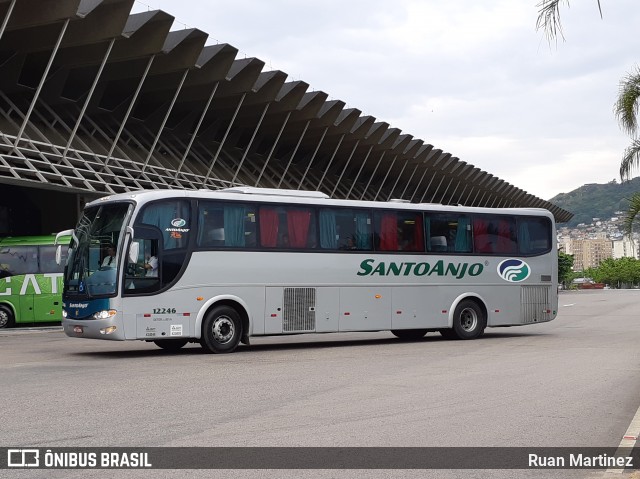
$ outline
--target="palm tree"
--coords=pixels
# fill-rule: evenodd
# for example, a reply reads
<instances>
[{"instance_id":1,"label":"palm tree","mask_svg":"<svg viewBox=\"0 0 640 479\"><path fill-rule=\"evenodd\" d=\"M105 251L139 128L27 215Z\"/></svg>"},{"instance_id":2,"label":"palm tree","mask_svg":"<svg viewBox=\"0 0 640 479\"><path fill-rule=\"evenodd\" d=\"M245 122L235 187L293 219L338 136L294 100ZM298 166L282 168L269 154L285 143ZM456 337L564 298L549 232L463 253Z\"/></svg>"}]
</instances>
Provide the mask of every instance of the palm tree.
<instances>
[{"instance_id":1,"label":"palm tree","mask_svg":"<svg viewBox=\"0 0 640 479\"><path fill-rule=\"evenodd\" d=\"M640 132L638 121L638 111L640 95L640 68L636 67L635 71L630 72L621 80L620 85L618 98L614 106L614 112L620 125L621 129L630 135L632 139L631 145L625 149L622 161L620 167L620 175L622 180L630 179L632 170L640 165L640 139L637 137Z\"/></svg>"},{"instance_id":2,"label":"palm tree","mask_svg":"<svg viewBox=\"0 0 640 479\"><path fill-rule=\"evenodd\" d=\"M624 227L625 233L629 235L633 242L633 240L631 237L633 232L633 227L635 220L639 217L640 213L640 193L635 193L629 201L630 205L626 215L624 223Z\"/></svg>"},{"instance_id":3,"label":"palm tree","mask_svg":"<svg viewBox=\"0 0 640 479\"><path fill-rule=\"evenodd\" d=\"M624 151L620 167L620 176L622 181L630 179L634 169L640 167L640 127L638 122L640 99L640 68L636 67L635 71L628 73L620 82L618 98L614 106L614 113L622 130L629 134L632 143ZM536 5L539 9L536 28L544 31L549 42L557 39L559 35L564 40L560 19L560 4L564 2L569 6L569 0L542 0ZM634 221L640 217L640 193L635 193L631 199L625 222L625 232L631 236ZM596 0L601 18L602 12L600 0Z\"/></svg>"},{"instance_id":4,"label":"palm tree","mask_svg":"<svg viewBox=\"0 0 640 479\"><path fill-rule=\"evenodd\" d=\"M564 2L569 6L569 0L542 0L536 5L539 9L538 18L536 24L536 29L542 29L550 42L557 40L558 34L564 41L564 36L562 32L562 28L560 20L560 4ZM602 11L600 3L600 0L596 0L601 17L602 19Z\"/></svg>"}]
</instances>

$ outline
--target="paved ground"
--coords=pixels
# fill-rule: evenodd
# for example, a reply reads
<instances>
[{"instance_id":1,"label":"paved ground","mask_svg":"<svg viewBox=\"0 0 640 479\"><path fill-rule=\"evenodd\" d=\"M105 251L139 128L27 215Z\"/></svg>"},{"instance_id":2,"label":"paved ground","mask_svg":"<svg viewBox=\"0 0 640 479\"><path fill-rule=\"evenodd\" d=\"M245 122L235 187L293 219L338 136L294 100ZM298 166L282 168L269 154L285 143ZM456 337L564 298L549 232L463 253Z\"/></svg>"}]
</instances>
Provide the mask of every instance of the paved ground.
<instances>
[{"instance_id":1,"label":"paved ground","mask_svg":"<svg viewBox=\"0 0 640 479\"><path fill-rule=\"evenodd\" d=\"M417 342L401 342L388 333L359 333L261 338L229 355L205 355L194 345L176 354L168 354L149 343L78 340L65 337L57 327L34 331L18 330L0 331L0 446L48 447L75 446L421 446L617 447L640 403L640 291L586 291L561 293L559 318L550 323L520 328L490 329L481 341L445 341L435 333ZM397 470L233 471L189 471L191 477L511 477L604 477L603 471L529 470L495 471L401 471ZM29 477L183 477L184 471L156 470L150 471L33 471ZM25 471L13 472L11 477L27 477Z\"/></svg>"}]
</instances>

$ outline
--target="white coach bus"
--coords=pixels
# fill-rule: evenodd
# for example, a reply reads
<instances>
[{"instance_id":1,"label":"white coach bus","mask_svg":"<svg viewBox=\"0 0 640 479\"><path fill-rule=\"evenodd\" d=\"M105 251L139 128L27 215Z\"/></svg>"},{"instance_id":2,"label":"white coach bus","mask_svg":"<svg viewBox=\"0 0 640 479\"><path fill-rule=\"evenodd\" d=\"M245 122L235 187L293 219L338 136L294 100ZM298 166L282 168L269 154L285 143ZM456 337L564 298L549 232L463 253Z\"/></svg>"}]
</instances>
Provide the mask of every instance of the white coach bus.
<instances>
[{"instance_id":1,"label":"white coach bus","mask_svg":"<svg viewBox=\"0 0 640 479\"><path fill-rule=\"evenodd\" d=\"M199 342L206 352L223 353L234 351L240 342L248 344L250 336L357 331L390 331L401 339L417 339L434 330L446 338L472 339L480 337L486 328L532 324L555 319L557 308L557 254L553 214L544 209L498 209L391 202L372 202L331 199L323 193L241 187L212 191L141 191L105 197L88 204L73 234L64 275L63 326L67 336L79 338L152 341L165 350L177 350L189 342ZM108 247L116 247L115 261L105 257Z\"/></svg>"}]
</instances>

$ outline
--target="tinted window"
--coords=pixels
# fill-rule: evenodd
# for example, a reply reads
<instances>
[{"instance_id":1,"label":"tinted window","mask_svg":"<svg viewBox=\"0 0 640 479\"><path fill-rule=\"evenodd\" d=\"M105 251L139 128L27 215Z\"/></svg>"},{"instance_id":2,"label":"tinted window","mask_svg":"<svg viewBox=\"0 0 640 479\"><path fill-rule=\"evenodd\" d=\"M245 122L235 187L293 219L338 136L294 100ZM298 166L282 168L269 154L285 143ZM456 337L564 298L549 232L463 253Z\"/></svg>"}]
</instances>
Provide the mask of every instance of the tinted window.
<instances>
[{"instance_id":1,"label":"tinted window","mask_svg":"<svg viewBox=\"0 0 640 479\"><path fill-rule=\"evenodd\" d=\"M473 236L474 252L481 254L487 254L508 255L515 254L517 250L517 244L515 222L512 217L500 216L476 216L473 220Z\"/></svg>"},{"instance_id":2,"label":"tinted window","mask_svg":"<svg viewBox=\"0 0 640 479\"><path fill-rule=\"evenodd\" d=\"M237 203L201 202L198 209L198 230L197 243L199 247L210 248L226 247L235 248L255 248L257 243L256 211L254 206Z\"/></svg>"},{"instance_id":3,"label":"tinted window","mask_svg":"<svg viewBox=\"0 0 640 479\"><path fill-rule=\"evenodd\" d=\"M265 248L299 249L316 248L316 227L315 212L311 208L273 205L274 206L261 206L258 213L259 217L259 225L260 245Z\"/></svg>"},{"instance_id":4,"label":"tinted window","mask_svg":"<svg viewBox=\"0 0 640 479\"><path fill-rule=\"evenodd\" d=\"M451 213L443 213L439 214L427 214L425 218L425 235L427 239L427 251L436 253L447 252L467 253L472 251L471 230L471 223L468 216Z\"/></svg>"},{"instance_id":5,"label":"tinted window","mask_svg":"<svg viewBox=\"0 0 640 479\"><path fill-rule=\"evenodd\" d=\"M542 254L550 251L552 246L551 223L547 218L518 218L519 252L524 255Z\"/></svg>"},{"instance_id":6,"label":"tinted window","mask_svg":"<svg viewBox=\"0 0 640 479\"><path fill-rule=\"evenodd\" d=\"M322 208L319 213L319 226L320 248L325 249L334 250L338 249L345 250L356 250L367 251L372 249L372 223L370 213L366 210Z\"/></svg>"},{"instance_id":7,"label":"tinted window","mask_svg":"<svg viewBox=\"0 0 640 479\"><path fill-rule=\"evenodd\" d=\"M424 239L422 213L407 212L401 211L383 211L374 213L375 237L376 250L381 251L404 251L419 252L424 251Z\"/></svg>"},{"instance_id":8,"label":"tinted window","mask_svg":"<svg viewBox=\"0 0 640 479\"><path fill-rule=\"evenodd\" d=\"M11 246L9 247L0 247L0 277L6 277L10 276L34 273L38 273L38 248L35 246Z\"/></svg>"},{"instance_id":9,"label":"tinted window","mask_svg":"<svg viewBox=\"0 0 640 479\"><path fill-rule=\"evenodd\" d=\"M57 265L55 257L57 246L50 245L52 246L40 246L39 249L40 256L39 261L39 272L44 273L60 273L64 271L64 265L66 264L68 249L67 245L61 245L61 264Z\"/></svg>"}]
</instances>

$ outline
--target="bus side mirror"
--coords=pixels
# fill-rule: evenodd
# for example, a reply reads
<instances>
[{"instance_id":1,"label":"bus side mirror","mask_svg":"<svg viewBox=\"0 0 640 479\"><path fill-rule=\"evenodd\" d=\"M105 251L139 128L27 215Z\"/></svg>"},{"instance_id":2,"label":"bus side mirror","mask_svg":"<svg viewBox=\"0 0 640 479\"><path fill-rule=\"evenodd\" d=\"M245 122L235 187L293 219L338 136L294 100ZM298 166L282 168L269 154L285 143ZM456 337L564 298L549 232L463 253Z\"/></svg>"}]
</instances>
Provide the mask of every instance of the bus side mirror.
<instances>
[{"instance_id":1,"label":"bus side mirror","mask_svg":"<svg viewBox=\"0 0 640 479\"><path fill-rule=\"evenodd\" d=\"M57 265L60 265L62 260L62 253L61 248L62 250L62 245L58 244L56 248L55 255L55 260Z\"/></svg>"},{"instance_id":2,"label":"bus side mirror","mask_svg":"<svg viewBox=\"0 0 640 479\"><path fill-rule=\"evenodd\" d=\"M129 252L129 262L131 263L135 263L138 261L140 244L137 242L133 242L130 247Z\"/></svg>"}]
</instances>

